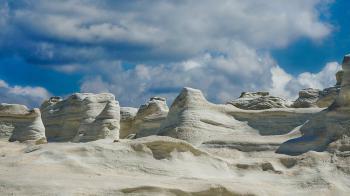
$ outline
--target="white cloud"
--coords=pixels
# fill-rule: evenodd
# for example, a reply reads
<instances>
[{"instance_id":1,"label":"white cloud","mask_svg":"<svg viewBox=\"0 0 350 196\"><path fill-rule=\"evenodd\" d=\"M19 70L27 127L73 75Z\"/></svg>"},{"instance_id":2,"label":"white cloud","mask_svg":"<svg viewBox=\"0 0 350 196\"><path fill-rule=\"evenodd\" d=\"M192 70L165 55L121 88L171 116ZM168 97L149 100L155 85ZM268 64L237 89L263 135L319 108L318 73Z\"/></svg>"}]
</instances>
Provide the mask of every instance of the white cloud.
<instances>
[{"instance_id":1,"label":"white cloud","mask_svg":"<svg viewBox=\"0 0 350 196\"><path fill-rule=\"evenodd\" d=\"M214 54L206 53L188 60L182 62L165 65L152 66L141 64L132 69L124 70L119 61L108 65L104 62L99 62L96 66L95 72L91 73L84 81L81 87L82 91L98 92L102 89L106 89L115 94L122 104L130 104L136 106L146 101L149 97L157 95L167 97L171 101L184 86L189 86L203 90L210 100L217 102L223 102L238 96L242 90L261 90L261 88L266 90L270 87L272 75L270 69L275 66L275 63L267 53L259 54L253 49L241 43L235 43L228 54Z\"/></svg>"},{"instance_id":2,"label":"white cloud","mask_svg":"<svg viewBox=\"0 0 350 196\"><path fill-rule=\"evenodd\" d=\"M325 88L333 86L336 84L336 80L335 75L341 68L340 64L336 62L328 62L320 72L316 73L304 72L295 77L287 73L281 68L277 66L271 69L272 77L272 86L270 90L272 94L286 98L295 99L298 94L298 91L305 88L314 88L322 90Z\"/></svg>"},{"instance_id":3,"label":"white cloud","mask_svg":"<svg viewBox=\"0 0 350 196\"><path fill-rule=\"evenodd\" d=\"M8 16L3 23L7 25L0 41L4 41L6 46L18 54L36 64L50 66L55 70L68 74L78 72L83 73L84 77L81 84L81 91L102 92L114 92L122 104L137 106L153 95L165 96L172 99L183 86L191 86L203 90L211 101L223 102L239 95L241 91L271 90L275 94L290 97L294 96L297 87L312 86L320 87L328 85L329 80L322 81L322 77L328 77L335 70L331 69L322 74L304 73L297 77L292 76L284 71L274 60L268 52L272 49L284 47L301 37L318 41L330 34L332 27L320 19L320 13L317 7L328 4L330 0L263 0L218 0L190 0L168 1L159 0L145 1L81 0L51 1L39 0L34 3L30 1L23 3L9 3ZM133 65L127 68L121 65L125 62ZM16 40L22 44L11 43L11 40Z\"/></svg>"},{"instance_id":4,"label":"white cloud","mask_svg":"<svg viewBox=\"0 0 350 196\"><path fill-rule=\"evenodd\" d=\"M124 70L119 61L108 65L103 62L99 62L96 66L100 71L92 73L83 81L81 88L83 92L110 92L114 93L123 106L137 106L145 102L149 97L156 96L163 96L168 98L170 104L183 86L188 86L200 89L205 93L209 100L219 103L223 103L240 95L241 91L270 91L272 95L279 96L293 101L297 97L299 90L310 87L321 89L335 85L335 73L340 69L340 65L336 62L328 63L319 73L302 73L295 77L287 73L278 65L273 60L268 54L259 54L254 50L238 43L228 55L214 55L207 53L197 57L185 61L169 65L149 66L143 64L137 65L134 69Z\"/></svg>"},{"instance_id":5,"label":"white cloud","mask_svg":"<svg viewBox=\"0 0 350 196\"><path fill-rule=\"evenodd\" d=\"M147 1L117 1L107 0L97 1L89 0L85 1L79 0L53 1L39 0L35 2L26 1L26 3L10 4L7 31L8 37L22 35L26 38L35 38L27 46L29 51L33 47L39 50L45 45L55 44L52 48L46 48L50 51L46 58L58 60L64 58L77 61L78 54L83 61L92 57L99 60L105 60L108 55L111 59L116 56L122 60L140 60L153 61L157 59L184 60L208 51L214 51L225 52L231 48L232 43L239 41L254 49L282 47L301 37L310 38L314 40L322 39L331 32L331 26L320 20L320 14L317 8L321 5L327 4L330 0L278 0L249 0L245 1L237 0L221 0L220 2L212 0L201 0L200 2L192 0L168 1L159 0ZM36 58L43 58L42 54L38 53Z\"/></svg>"},{"instance_id":6,"label":"white cloud","mask_svg":"<svg viewBox=\"0 0 350 196\"><path fill-rule=\"evenodd\" d=\"M46 89L41 87L21 86L17 85L13 86L11 86L6 82L4 80L0 80L0 103L10 103L23 104L32 107L38 107L43 101L51 96L51 95Z\"/></svg>"}]
</instances>

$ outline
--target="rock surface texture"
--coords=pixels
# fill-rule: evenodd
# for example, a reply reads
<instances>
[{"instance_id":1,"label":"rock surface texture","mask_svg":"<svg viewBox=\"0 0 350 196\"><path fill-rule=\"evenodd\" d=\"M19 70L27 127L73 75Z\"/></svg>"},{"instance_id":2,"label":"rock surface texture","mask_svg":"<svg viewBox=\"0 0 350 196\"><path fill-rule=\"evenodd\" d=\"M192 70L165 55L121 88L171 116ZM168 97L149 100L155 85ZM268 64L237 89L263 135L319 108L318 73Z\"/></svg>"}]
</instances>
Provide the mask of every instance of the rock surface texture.
<instances>
[{"instance_id":1,"label":"rock surface texture","mask_svg":"<svg viewBox=\"0 0 350 196\"><path fill-rule=\"evenodd\" d=\"M299 98L293 103L291 107L298 108L305 108L316 107L325 108L330 106L334 101L337 97L339 93L341 88L341 84L344 72L343 73L343 70L337 72L336 77L337 82L335 86L323 89L323 90L314 89L310 88L301 90L299 93Z\"/></svg>"},{"instance_id":2,"label":"rock surface texture","mask_svg":"<svg viewBox=\"0 0 350 196\"><path fill-rule=\"evenodd\" d=\"M303 136L298 138L290 140L285 143L281 146L277 152L281 153L290 154L301 154L311 150L320 151L325 151L329 144L343 138L345 136L350 136L350 55L345 56L342 64L344 73L339 94L332 105L328 108L315 116L300 129Z\"/></svg>"},{"instance_id":3,"label":"rock surface texture","mask_svg":"<svg viewBox=\"0 0 350 196\"><path fill-rule=\"evenodd\" d=\"M46 135L49 141L65 141L84 142L107 138L112 139L119 139L120 119L120 110L119 103L115 100L114 95L106 93L99 94L83 93L76 93L64 100L55 97L50 99L42 104L41 109L43 122L46 128Z\"/></svg>"},{"instance_id":4,"label":"rock surface texture","mask_svg":"<svg viewBox=\"0 0 350 196\"><path fill-rule=\"evenodd\" d=\"M166 102L166 99L161 97L153 97L145 104L140 106L140 107L135 117L135 119L133 123L132 132L136 133L136 137L143 137L152 135L156 135L159 131L160 125L165 119L166 118L169 111L169 109Z\"/></svg>"},{"instance_id":5,"label":"rock surface texture","mask_svg":"<svg viewBox=\"0 0 350 196\"><path fill-rule=\"evenodd\" d=\"M120 137L121 139L125 138L131 134L136 134L132 131L132 127L138 110L137 108L127 107L121 107L120 110Z\"/></svg>"},{"instance_id":6,"label":"rock surface texture","mask_svg":"<svg viewBox=\"0 0 350 196\"><path fill-rule=\"evenodd\" d=\"M343 72L337 76L339 90L328 108L315 107L318 102L317 90L310 89L302 90L295 106L289 107L284 100L271 98L267 93L246 93L241 96L239 104L248 109L241 109L231 104L214 104L206 100L201 91L193 88L184 87L169 109L164 98L154 97L139 108L120 108L112 94L75 94L64 100L58 97L54 97L43 103L41 109L49 143L41 145L34 145L30 142L7 142L9 141L43 141L45 131L40 119L40 113L37 109L29 110L24 106L4 104L0 105L0 195L161 195L185 195L202 196L221 195L225 196L242 195L303 195L307 196L350 195L350 56L345 56L343 63ZM68 142L62 143L49 141L91 141L78 143ZM119 120L121 128L120 132L123 139L118 140Z\"/></svg>"},{"instance_id":7,"label":"rock surface texture","mask_svg":"<svg viewBox=\"0 0 350 196\"><path fill-rule=\"evenodd\" d=\"M12 104L0 104L0 138L5 138L11 141L18 141L22 142L27 141L33 141L38 144L39 143L45 143L46 141L45 132L45 128L42 122L40 110L38 109L29 110L26 106L22 105Z\"/></svg>"},{"instance_id":8,"label":"rock surface texture","mask_svg":"<svg viewBox=\"0 0 350 196\"><path fill-rule=\"evenodd\" d=\"M286 108L290 105L287 101L283 99L278 97L270 96L268 92L243 92L239 98L235 100L234 100L227 103L233 105L238 108L248 110L259 110L275 108Z\"/></svg>"},{"instance_id":9,"label":"rock surface texture","mask_svg":"<svg viewBox=\"0 0 350 196\"><path fill-rule=\"evenodd\" d=\"M266 110L241 110L229 104L225 105L219 105L208 102L199 90L190 88L184 88L175 100L171 107L166 120L162 123L159 134L160 135L168 136L184 140L196 145L207 143L213 140L217 141L224 140L230 140L237 143L247 143L251 138L251 143L255 143L255 139L260 141L257 143L264 143L264 138L268 144L268 137L262 137L262 135L282 135L287 134L310 119L312 115L321 110L317 109L305 109L297 112L296 109L286 108L282 108Z\"/></svg>"},{"instance_id":10,"label":"rock surface texture","mask_svg":"<svg viewBox=\"0 0 350 196\"><path fill-rule=\"evenodd\" d=\"M318 107L316 103L318 101L320 94L320 90L318 89L307 88L309 89L304 89L299 92L299 98L293 103L292 107L297 108L303 108Z\"/></svg>"}]
</instances>

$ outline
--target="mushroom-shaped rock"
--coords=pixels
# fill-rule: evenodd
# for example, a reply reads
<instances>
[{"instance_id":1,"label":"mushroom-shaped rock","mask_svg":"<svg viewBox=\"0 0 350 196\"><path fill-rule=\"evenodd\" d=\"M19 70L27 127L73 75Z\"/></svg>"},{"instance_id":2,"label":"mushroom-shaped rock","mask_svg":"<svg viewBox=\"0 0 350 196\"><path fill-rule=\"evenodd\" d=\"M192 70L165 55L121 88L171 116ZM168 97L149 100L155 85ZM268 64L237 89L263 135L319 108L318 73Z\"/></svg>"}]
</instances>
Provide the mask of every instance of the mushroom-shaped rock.
<instances>
[{"instance_id":1,"label":"mushroom-shaped rock","mask_svg":"<svg viewBox=\"0 0 350 196\"><path fill-rule=\"evenodd\" d=\"M32 141L36 143L45 143L46 141L45 132L45 128L42 122L40 110L36 108L30 111L26 106L22 105L14 104L0 104L0 138L7 138L11 141L18 141L22 142L27 141Z\"/></svg>"},{"instance_id":2,"label":"mushroom-shaped rock","mask_svg":"<svg viewBox=\"0 0 350 196\"><path fill-rule=\"evenodd\" d=\"M281 98L272 96L270 96L268 92L243 92L239 98L235 100L231 101L230 101L226 104L230 104L233 105L238 108L248 110L259 110L275 108L285 108L289 107L289 103L285 100Z\"/></svg>"},{"instance_id":3,"label":"mushroom-shaped rock","mask_svg":"<svg viewBox=\"0 0 350 196\"><path fill-rule=\"evenodd\" d=\"M63 100L56 97L50 99L42 104L41 109L43 122L46 128L46 134L49 141L68 141L83 142L106 138L111 139L119 139L120 117L120 109L119 104L115 99L114 95L107 93L96 94L88 93L76 93Z\"/></svg>"},{"instance_id":4,"label":"mushroom-shaped rock","mask_svg":"<svg viewBox=\"0 0 350 196\"><path fill-rule=\"evenodd\" d=\"M166 103L166 99L161 97L152 97L148 102L140 106L135 118L132 129L135 134L136 132L136 136L137 138L142 137L144 137L152 135L157 135L158 132L161 124L167 116L169 109Z\"/></svg>"}]
</instances>

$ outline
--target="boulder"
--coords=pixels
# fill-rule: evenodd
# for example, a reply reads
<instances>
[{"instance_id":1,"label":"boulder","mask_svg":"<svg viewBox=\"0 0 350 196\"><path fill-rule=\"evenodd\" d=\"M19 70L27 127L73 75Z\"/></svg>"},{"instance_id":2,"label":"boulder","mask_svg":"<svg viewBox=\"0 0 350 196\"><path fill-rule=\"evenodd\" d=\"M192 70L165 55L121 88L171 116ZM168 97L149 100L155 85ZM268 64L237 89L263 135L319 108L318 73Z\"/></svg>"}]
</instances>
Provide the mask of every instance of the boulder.
<instances>
[{"instance_id":1,"label":"boulder","mask_svg":"<svg viewBox=\"0 0 350 196\"><path fill-rule=\"evenodd\" d=\"M76 93L64 100L58 97L54 97L44 102L41 107L42 117L43 122L46 128L46 135L49 141L65 141L84 142L107 138L110 139L119 139L120 119L120 109L119 104L115 99L114 95L107 93L96 94L88 93Z\"/></svg>"},{"instance_id":2,"label":"boulder","mask_svg":"<svg viewBox=\"0 0 350 196\"><path fill-rule=\"evenodd\" d=\"M36 108L30 111L26 106L22 105L14 104L0 104L0 138L7 138L10 142L17 141L23 142L28 141L32 141L38 144L41 143L46 143L45 128L41 119L41 115L40 110Z\"/></svg>"},{"instance_id":3,"label":"boulder","mask_svg":"<svg viewBox=\"0 0 350 196\"><path fill-rule=\"evenodd\" d=\"M288 108L290 104L285 100L281 98L272 96L270 96L268 92L243 92L239 98L235 100L231 101L230 101L226 104L230 104L233 105L238 108L248 110L259 110L275 108Z\"/></svg>"},{"instance_id":4,"label":"boulder","mask_svg":"<svg viewBox=\"0 0 350 196\"><path fill-rule=\"evenodd\" d=\"M120 138L123 139L130 135L131 134L136 134L132 131L132 127L138 110L137 108L127 107L121 107L120 110L120 117L121 115L120 124Z\"/></svg>"},{"instance_id":5,"label":"boulder","mask_svg":"<svg viewBox=\"0 0 350 196\"><path fill-rule=\"evenodd\" d=\"M304 153L311 150L318 151L323 151L327 149L329 144L350 135L350 55L345 56L342 64L344 73L343 77L340 91L333 104L312 118L305 125L300 128L302 135L301 137L290 140L281 145L277 152L280 153L292 155L296 155Z\"/></svg>"},{"instance_id":6,"label":"boulder","mask_svg":"<svg viewBox=\"0 0 350 196\"><path fill-rule=\"evenodd\" d=\"M319 89L307 88L309 89L304 89L299 92L299 98L293 103L292 107L297 108L303 108L318 107L316 103L318 100L320 95L320 91Z\"/></svg>"},{"instance_id":7,"label":"boulder","mask_svg":"<svg viewBox=\"0 0 350 196\"><path fill-rule=\"evenodd\" d=\"M169 109L166 103L166 99L161 97L152 97L148 102L140 106L140 107L135 117L132 128L132 132L136 133L136 137L138 138L140 137L144 137L152 135L157 135L158 132L161 124L167 116Z\"/></svg>"}]
</instances>

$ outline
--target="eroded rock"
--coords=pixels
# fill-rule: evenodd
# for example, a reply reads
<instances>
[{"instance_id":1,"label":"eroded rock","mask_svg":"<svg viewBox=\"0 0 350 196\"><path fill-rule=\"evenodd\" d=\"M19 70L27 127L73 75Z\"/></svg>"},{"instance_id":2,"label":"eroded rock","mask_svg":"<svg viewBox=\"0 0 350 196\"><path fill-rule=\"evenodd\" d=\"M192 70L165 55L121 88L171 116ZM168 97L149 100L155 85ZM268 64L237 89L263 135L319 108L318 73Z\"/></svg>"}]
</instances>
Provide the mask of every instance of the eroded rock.
<instances>
[{"instance_id":1,"label":"eroded rock","mask_svg":"<svg viewBox=\"0 0 350 196\"><path fill-rule=\"evenodd\" d=\"M115 100L114 95L107 93L96 94L88 93L76 93L64 100L56 97L49 99L42 104L41 109L43 122L46 128L46 134L49 141L65 141L84 142L107 138L112 139L119 139L120 119L120 110L119 103Z\"/></svg>"},{"instance_id":2,"label":"eroded rock","mask_svg":"<svg viewBox=\"0 0 350 196\"><path fill-rule=\"evenodd\" d=\"M30 111L26 106L22 105L14 104L0 104L0 138L8 138L10 142L17 141L23 142L26 141L32 141L38 144L42 143L46 143L45 128L42 122L40 110L36 108Z\"/></svg>"},{"instance_id":3,"label":"eroded rock","mask_svg":"<svg viewBox=\"0 0 350 196\"><path fill-rule=\"evenodd\" d=\"M290 105L287 101L283 99L278 97L270 96L268 92L243 92L239 98L235 100L231 101L227 103L233 105L238 108L248 110L259 110L275 108L286 108Z\"/></svg>"},{"instance_id":4,"label":"eroded rock","mask_svg":"<svg viewBox=\"0 0 350 196\"><path fill-rule=\"evenodd\" d=\"M140 107L135 117L132 128L132 132L136 133L136 137L143 137L152 135L156 135L159 131L160 125L164 120L167 116L169 109L166 103L166 99L161 97L153 97L145 104L140 106Z\"/></svg>"},{"instance_id":5,"label":"eroded rock","mask_svg":"<svg viewBox=\"0 0 350 196\"><path fill-rule=\"evenodd\" d=\"M311 150L318 151L322 151L326 150L329 144L344 137L344 135L349 136L350 134L350 54L344 57L342 66L343 66L344 75L339 94L333 104L325 110L321 112L315 116L300 129L302 136L298 138L290 140L281 145L277 152L292 155L296 155L304 153Z\"/></svg>"},{"instance_id":6,"label":"eroded rock","mask_svg":"<svg viewBox=\"0 0 350 196\"><path fill-rule=\"evenodd\" d=\"M132 129L133 124L138 110L137 108L127 107L121 107L120 110L121 119L120 120L120 138L122 139L127 137L131 134L135 134Z\"/></svg>"},{"instance_id":7,"label":"eroded rock","mask_svg":"<svg viewBox=\"0 0 350 196\"><path fill-rule=\"evenodd\" d=\"M299 108L303 108L318 107L316 103L318 100L320 95L320 91L319 89L307 88L309 89L304 89L299 92L299 98L293 103L292 107Z\"/></svg>"}]
</instances>

